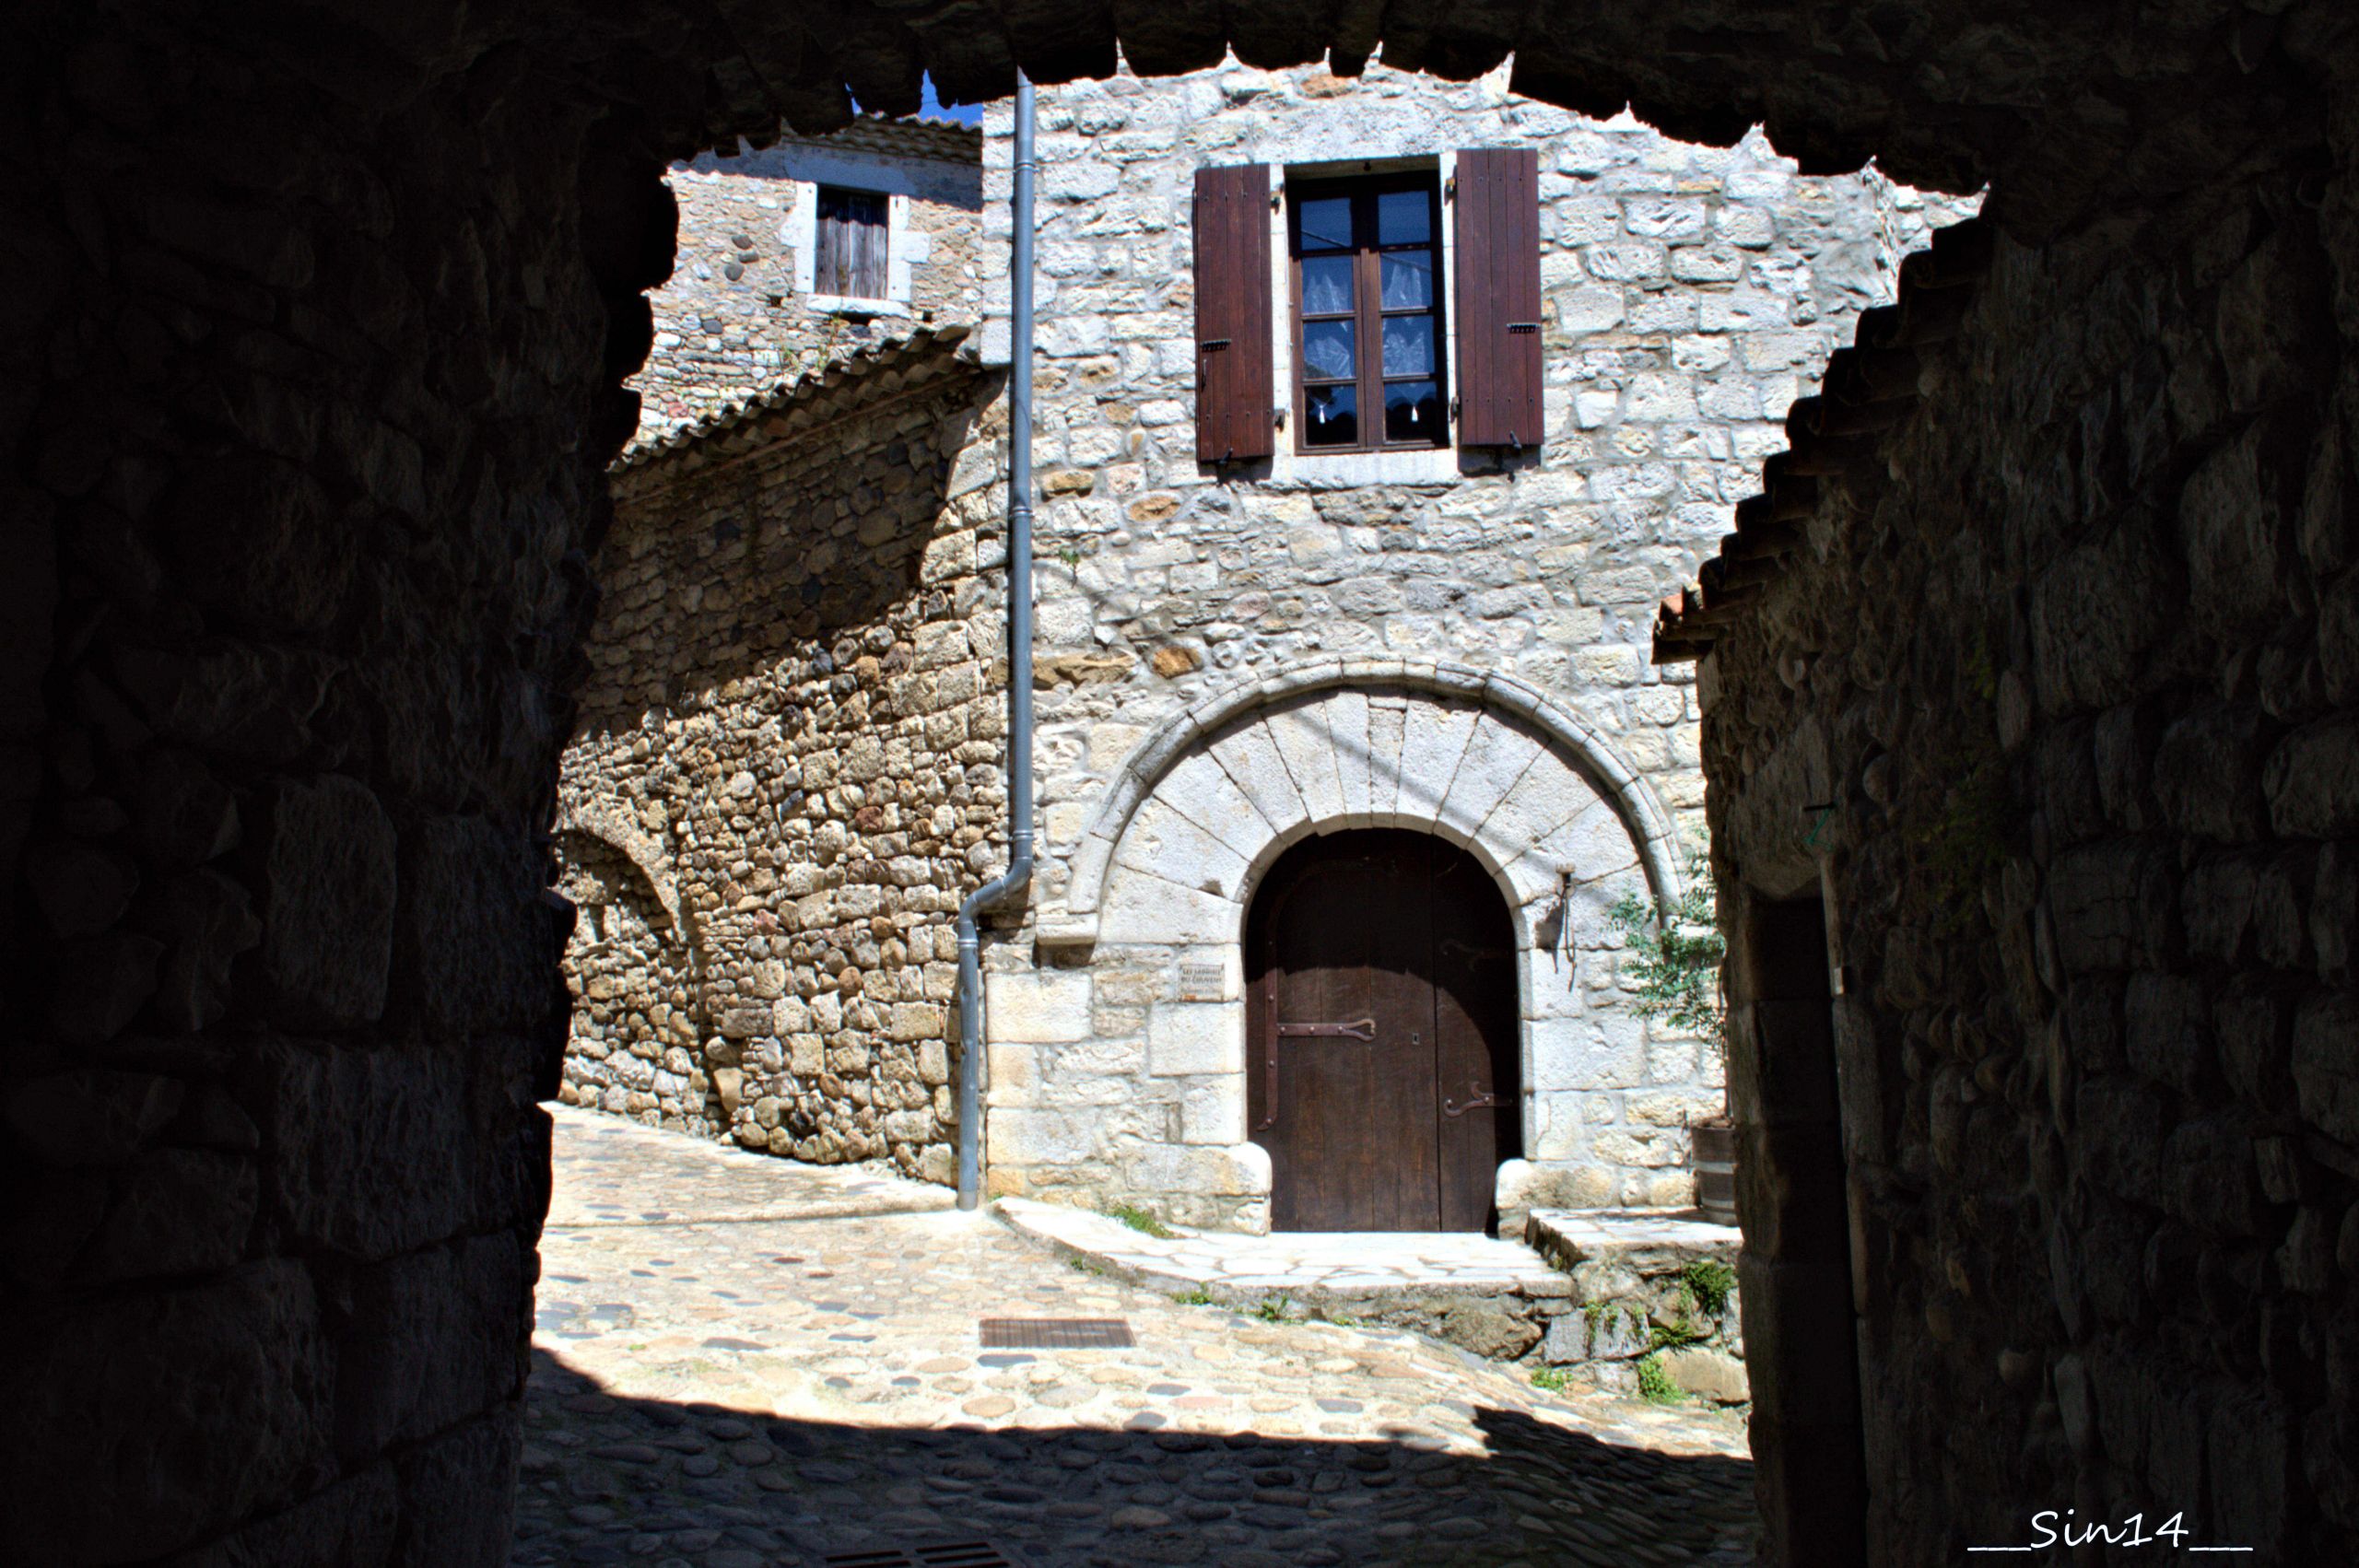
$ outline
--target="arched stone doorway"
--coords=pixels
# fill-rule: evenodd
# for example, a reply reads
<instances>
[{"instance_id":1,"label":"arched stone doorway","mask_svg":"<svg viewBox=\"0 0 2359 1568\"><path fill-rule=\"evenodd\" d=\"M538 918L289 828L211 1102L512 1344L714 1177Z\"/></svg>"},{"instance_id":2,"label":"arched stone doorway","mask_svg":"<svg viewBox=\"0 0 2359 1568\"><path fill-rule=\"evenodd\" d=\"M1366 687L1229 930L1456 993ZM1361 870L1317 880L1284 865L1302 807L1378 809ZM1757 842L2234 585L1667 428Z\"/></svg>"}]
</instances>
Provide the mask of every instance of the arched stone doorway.
<instances>
[{"instance_id":1,"label":"arched stone doorway","mask_svg":"<svg viewBox=\"0 0 2359 1568\"><path fill-rule=\"evenodd\" d=\"M1489 1226L1498 1163L1520 1153L1514 937L1508 912L1489 875L1473 856L1430 835L1398 829L1364 829L1314 837L1292 848L1273 866L1251 904L1247 928L1249 1111L1251 1137L1270 1153L1273 1231L1478 1231Z\"/></svg>"},{"instance_id":2,"label":"arched stone doorway","mask_svg":"<svg viewBox=\"0 0 2359 1568\"><path fill-rule=\"evenodd\" d=\"M2290 1560L2343 1561L2359 1522L2340 1350L2349 1280L2331 1244L2351 1208L2351 791L2350 316L2331 310L2356 204L2348 6L2286 6L1755 8L1718 28L1684 7L867 7L821 42L804 7L644 7L586 26L563 4L217 13L35 4L14 54L6 401L12 567L0 677L12 883L4 996L25 1117L9 1158L62 1200L25 1207L60 1270L135 1153L71 1130L124 1123L129 1106L245 1096L260 1135L219 1162L199 1248L118 1273L19 1274L24 1360L4 1453L32 1506L8 1511L0 1554L49 1562L301 1554L287 1542L397 1539L407 1561L499 1562L518 1431L511 1378L545 1189L540 1113L564 1030L556 965L570 914L544 898L542 837L606 510L599 472L636 423L622 380L649 337L640 293L673 254L662 163L740 130L825 126L916 107L922 64L953 99L1086 72L1210 65L1231 30L1250 64L1332 58L1471 76L1517 49L1517 89L1725 141L1755 115L1813 170L1877 155L1895 178L1956 190L1991 180L1998 255L1980 298L1932 267L1838 396L1794 406L1790 426L1830 439L1741 514L1742 536L1814 572L1773 592L1756 562L1731 562L1698 611L1731 626L1747 595L1768 603L1716 652L1707 755L1731 874L1825 856L1854 1188L1875 1560L1931 1562L2020 1528L2022 1498L2212 1498L2225 1538ZM204 1035L149 1033L163 979L244 965ZM397 1305L465 1238L471 1305L414 1315ZM2146 1247L2233 1290L2132 1290ZM2258 1066L2237 1102L2206 1053L2218 1033ZM1961 714L1990 728L1988 766L1955 766ZM417 1365L454 1370L431 1389L394 1387ZM1739 1079L1777 1066L1738 1035ZM1806 1540L1768 1560L1828 1562Z\"/></svg>"},{"instance_id":3,"label":"arched stone doorway","mask_svg":"<svg viewBox=\"0 0 2359 1568\"><path fill-rule=\"evenodd\" d=\"M1041 920L1039 945L1052 959L990 970L985 1013L992 1047L986 1178L996 1193L1145 1208L1176 1223L1261 1234L1272 1228L1269 1153L1252 1138L1248 1063L1247 930L1251 901L1286 854L1306 842L1393 828L1464 851L1507 912L1516 1053L1515 1158L1500 1157L1491 1200L1509 1226L1529 1208L1684 1202L1684 1129L1661 1106L1716 1107L1722 1095L1716 1070L1695 1038L1663 1039L1618 999L1609 906L1668 863L1651 825L1671 820L1644 781L1598 737L1508 682L1432 666L1412 676L1374 667L1317 673L1275 695L1251 686L1143 743L1124 773L1133 783L1104 810L1102 855L1083 846L1064 921Z\"/></svg>"}]
</instances>

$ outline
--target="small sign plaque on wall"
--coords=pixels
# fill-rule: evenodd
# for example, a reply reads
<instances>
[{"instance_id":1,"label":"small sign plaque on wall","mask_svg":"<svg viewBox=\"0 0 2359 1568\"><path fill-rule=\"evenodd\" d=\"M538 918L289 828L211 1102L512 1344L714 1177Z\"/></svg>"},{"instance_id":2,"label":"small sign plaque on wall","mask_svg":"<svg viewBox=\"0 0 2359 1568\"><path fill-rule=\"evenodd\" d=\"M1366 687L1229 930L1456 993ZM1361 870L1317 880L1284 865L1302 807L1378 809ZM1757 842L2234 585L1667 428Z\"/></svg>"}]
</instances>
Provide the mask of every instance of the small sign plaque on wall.
<instances>
[{"instance_id":1,"label":"small sign plaque on wall","mask_svg":"<svg viewBox=\"0 0 2359 1568\"><path fill-rule=\"evenodd\" d=\"M1217 962L1183 962L1180 967L1180 991L1182 1000L1223 1000L1225 973L1223 965Z\"/></svg>"}]
</instances>

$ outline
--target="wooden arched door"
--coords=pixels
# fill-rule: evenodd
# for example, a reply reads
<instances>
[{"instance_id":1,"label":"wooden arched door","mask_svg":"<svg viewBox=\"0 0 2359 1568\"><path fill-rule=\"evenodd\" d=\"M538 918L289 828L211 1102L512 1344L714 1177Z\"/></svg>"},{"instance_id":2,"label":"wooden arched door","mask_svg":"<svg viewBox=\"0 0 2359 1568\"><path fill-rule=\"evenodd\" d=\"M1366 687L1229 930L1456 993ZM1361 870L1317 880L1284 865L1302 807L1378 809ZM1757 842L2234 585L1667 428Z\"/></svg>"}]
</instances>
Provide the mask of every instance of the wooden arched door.
<instances>
[{"instance_id":1,"label":"wooden arched door","mask_svg":"<svg viewBox=\"0 0 2359 1568\"><path fill-rule=\"evenodd\" d=\"M1255 896L1248 919L1249 1127L1273 1160L1273 1229L1286 1231L1480 1231L1491 1225L1497 1164L1520 1153L1515 957L1509 913L1486 871L1468 854L1428 834L1370 828L1312 837L1282 855Z\"/></svg>"}]
</instances>

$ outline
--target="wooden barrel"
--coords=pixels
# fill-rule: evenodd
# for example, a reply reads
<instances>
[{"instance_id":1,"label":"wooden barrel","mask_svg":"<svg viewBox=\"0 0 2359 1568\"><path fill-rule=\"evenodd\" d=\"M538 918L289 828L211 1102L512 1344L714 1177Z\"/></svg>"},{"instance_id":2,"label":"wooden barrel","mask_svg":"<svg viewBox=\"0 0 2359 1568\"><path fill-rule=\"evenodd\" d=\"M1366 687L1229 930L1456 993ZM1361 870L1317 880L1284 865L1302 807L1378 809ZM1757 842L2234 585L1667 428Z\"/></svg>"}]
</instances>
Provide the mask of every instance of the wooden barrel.
<instances>
[{"instance_id":1,"label":"wooden barrel","mask_svg":"<svg viewBox=\"0 0 2359 1568\"><path fill-rule=\"evenodd\" d=\"M1692 1151L1691 1162L1696 1180L1697 1205L1706 1219L1721 1224L1737 1224L1734 1176L1735 1129L1723 1119L1691 1127Z\"/></svg>"}]
</instances>

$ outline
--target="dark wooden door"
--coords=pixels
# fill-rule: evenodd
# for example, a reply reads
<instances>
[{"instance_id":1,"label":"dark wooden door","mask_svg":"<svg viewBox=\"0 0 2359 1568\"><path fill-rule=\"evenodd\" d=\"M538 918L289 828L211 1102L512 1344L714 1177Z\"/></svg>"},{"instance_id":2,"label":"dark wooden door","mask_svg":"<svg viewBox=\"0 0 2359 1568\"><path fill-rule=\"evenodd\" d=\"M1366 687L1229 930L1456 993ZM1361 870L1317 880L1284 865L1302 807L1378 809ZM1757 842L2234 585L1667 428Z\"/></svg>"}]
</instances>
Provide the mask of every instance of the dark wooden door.
<instances>
[{"instance_id":1,"label":"dark wooden door","mask_svg":"<svg viewBox=\"0 0 2359 1568\"><path fill-rule=\"evenodd\" d=\"M1396 830L1362 830L1315 837L1287 852L1271 871L1249 917L1249 1110L1253 1134L1273 1158L1274 1230L1483 1230L1489 1224L1497 1163L1519 1153L1514 949L1507 910L1485 872L1465 853L1428 835Z\"/></svg>"}]
</instances>

